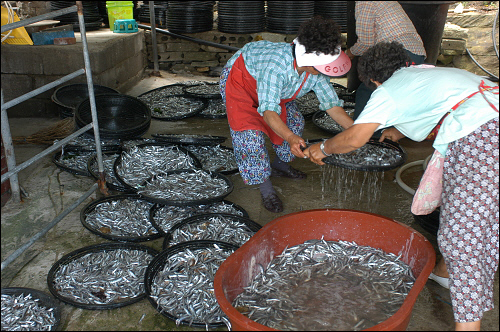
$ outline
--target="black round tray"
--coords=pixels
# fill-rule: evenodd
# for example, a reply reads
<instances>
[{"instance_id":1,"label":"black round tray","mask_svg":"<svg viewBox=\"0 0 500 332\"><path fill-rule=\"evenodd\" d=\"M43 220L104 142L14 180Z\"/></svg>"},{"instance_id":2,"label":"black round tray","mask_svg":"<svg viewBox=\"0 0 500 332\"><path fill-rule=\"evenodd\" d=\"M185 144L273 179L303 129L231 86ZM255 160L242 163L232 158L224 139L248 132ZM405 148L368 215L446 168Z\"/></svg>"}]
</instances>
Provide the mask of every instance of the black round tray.
<instances>
[{"instance_id":1,"label":"black round tray","mask_svg":"<svg viewBox=\"0 0 500 332\"><path fill-rule=\"evenodd\" d=\"M181 98L192 101L199 102L199 106L191 110L186 110L186 112L180 115L168 116L161 116L156 113L154 109L149 106L151 110L151 117L158 120L165 121L172 121L181 120L186 118L193 117L198 114L205 109L208 105L207 99L193 96L185 94L174 95L166 96L165 99L174 98Z\"/></svg>"},{"instance_id":2,"label":"black round tray","mask_svg":"<svg viewBox=\"0 0 500 332\"><path fill-rule=\"evenodd\" d=\"M399 167L405 163L407 155L404 149L397 143L386 139L382 142L378 142L378 139L370 139L366 144L376 145L384 148L398 151L402 156L400 161L391 165L386 165L382 166L376 165L364 165L356 164L334 160L331 156L323 158L324 163L348 169L364 171L386 171L394 169Z\"/></svg>"},{"instance_id":3,"label":"black round tray","mask_svg":"<svg viewBox=\"0 0 500 332\"><path fill-rule=\"evenodd\" d=\"M167 199L159 198L141 194L145 199L158 204L179 206L194 205L208 204L222 200L231 193L234 187L233 183L224 175L220 173L202 170L186 169L179 169L181 170L176 170L164 172L164 174L170 175L171 174L194 173L197 171L205 172L209 174L214 178L220 178L224 180L228 186L228 188L226 192L218 196L205 198L194 200L183 200ZM143 182L142 186L145 186L146 182L153 180L158 174L153 176L147 180Z\"/></svg>"},{"instance_id":4,"label":"black round tray","mask_svg":"<svg viewBox=\"0 0 500 332\"><path fill-rule=\"evenodd\" d=\"M211 99L214 98L221 98L220 92L214 93L198 93L196 92L196 88L202 86L219 86L219 82L205 82L203 83L191 85L187 85L183 87L183 92L187 95L195 97Z\"/></svg>"},{"instance_id":5,"label":"black round tray","mask_svg":"<svg viewBox=\"0 0 500 332\"><path fill-rule=\"evenodd\" d=\"M191 224L201 222L205 220L207 221L213 217L220 217L230 219L235 222L239 222L246 225L251 230L255 232L259 231L262 227L261 225L252 220L247 217L242 217L237 215L224 213L207 213L193 216L185 219L181 222L176 224L171 228L167 234L164 239L162 248L165 249L169 247L173 237L173 233L178 229L183 227L188 224ZM216 241L227 242L217 239L208 239Z\"/></svg>"},{"instance_id":6,"label":"black round tray","mask_svg":"<svg viewBox=\"0 0 500 332\"><path fill-rule=\"evenodd\" d=\"M97 154L96 154L89 158L87 166L89 172L97 181L99 178L97 167ZM125 193L132 193L135 191L128 187L124 186L120 181L119 185L108 181L106 177L106 185L109 189ZM114 154L121 153L121 148L115 151L109 151L103 152L103 156L108 154L110 155ZM114 171L114 162L111 171L114 177L115 172ZM93 168L94 164L96 169ZM116 163L116 158L115 161Z\"/></svg>"},{"instance_id":7,"label":"black round tray","mask_svg":"<svg viewBox=\"0 0 500 332\"><path fill-rule=\"evenodd\" d=\"M95 96L95 100L97 113L100 137L104 138L117 139L128 139L142 136L150 128L151 118L151 112L148 106L140 100L131 96L119 94L102 94ZM92 118L90 100L87 98L78 105L75 112L75 123L81 128L92 122ZM84 134L94 136L93 128Z\"/></svg>"},{"instance_id":8,"label":"black round tray","mask_svg":"<svg viewBox=\"0 0 500 332\"><path fill-rule=\"evenodd\" d=\"M58 291L55 289L53 281L56 273L62 265L65 265L71 261L90 253L115 250L120 249L141 250L149 253L153 256L157 256L158 252L150 247L139 244L131 243L101 243L103 244L92 245L78 249L64 256L53 265L49 271L47 278L48 287L51 294L60 300L66 303L74 306L80 308L92 310L100 310L117 308L129 305L140 301L146 297L145 292L139 296L130 299L126 301L107 304L93 304L79 303L60 295Z\"/></svg>"},{"instance_id":9,"label":"black round tray","mask_svg":"<svg viewBox=\"0 0 500 332\"><path fill-rule=\"evenodd\" d=\"M208 104L206 109L202 110L201 112L197 114L197 117L199 117L207 119L220 119L227 118L227 114L224 102L222 101L222 97L218 98L212 98L208 100ZM208 111L212 104L218 104L216 103L221 103L224 108L224 112L222 113L217 114L213 114L206 112ZM216 106L214 107L218 106L220 105L214 105Z\"/></svg>"},{"instance_id":10,"label":"black round tray","mask_svg":"<svg viewBox=\"0 0 500 332\"><path fill-rule=\"evenodd\" d=\"M66 171L72 174L91 177L92 176L90 172L86 170L71 168L58 161L63 151L59 151L54 154L52 158L53 163L59 168L64 171ZM89 159L92 155L92 152L86 151L81 151L69 149L65 149L65 153L76 153L80 154L82 153L89 154ZM88 165L88 161L87 159L87 163Z\"/></svg>"},{"instance_id":11,"label":"black round tray","mask_svg":"<svg viewBox=\"0 0 500 332\"><path fill-rule=\"evenodd\" d=\"M177 83L173 84L167 85L150 90L139 95L138 98L145 97L149 94L154 93L152 92L157 92L161 91L162 92L166 94L164 95L174 95L183 94L183 88L188 84L182 83Z\"/></svg>"},{"instance_id":12,"label":"black round tray","mask_svg":"<svg viewBox=\"0 0 500 332\"><path fill-rule=\"evenodd\" d=\"M69 85L63 86L55 90L52 96L52 100L58 105L65 110L66 110L72 114L78 105L78 104L89 97L88 88L88 84L73 84ZM114 93L112 94L118 94L120 93L116 90L105 86L94 84L94 95Z\"/></svg>"},{"instance_id":13,"label":"black round tray","mask_svg":"<svg viewBox=\"0 0 500 332\"><path fill-rule=\"evenodd\" d=\"M106 239L114 241L131 242L142 242L154 240L163 236L158 232L153 234L133 237L125 236L121 236L104 233L98 229L95 228L86 221L87 214L91 212L95 209L97 205L107 202L112 201L127 199L132 199L144 201L144 200L141 196L134 194L124 194L118 195L105 197L97 200L92 201L83 208L80 213L80 220L84 227L93 233L97 235ZM148 212L148 218L150 213Z\"/></svg>"},{"instance_id":14,"label":"black round tray","mask_svg":"<svg viewBox=\"0 0 500 332\"><path fill-rule=\"evenodd\" d=\"M156 222L155 218L156 212L160 209L164 207L177 208L182 208L178 206L167 206L159 204L155 204L150 211L149 219L151 223L158 231L163 236L167 236L170 230L165 230ZM192 207L195 212L184 218L180 221L174 224L172 227L188 218L201 214L210 213L219 213L213 211L207 212L204 210L200 210L202 209L201 205L193 205ZM242 217L249 218L247 211L240 206L232 202L225 200L221 200L220 202L225 204L232 205L234 208L242 213ZM217 203L219 202L214 202Z\"/></svg>"},{"instance_id":15,"label":"black round tray","mask_svg":"<svg viewBox=\"0 0 500 332\"><path fill-rule=\"evenodd\" d=\"M239 170L238 165L236 165L236 167L232 169L219 170L215 170L215 171L225 175L229 175L237 173ZM229 150L233 152L234 155L234 149L230 147L222 146L218 146L222 149L225 150ZM183 145L187 150L191 150L189 148L189 145ZM201 168L205 169L205 165L202 164ZM196 157L196 153L192 151L189 152L192 152ZM202 162L202 161L198 158L199 161Z\"/></svg>"},{"instance_id":16,"label":"black round tray","mask_svg":"<svg viewBox=\"0 0 500 332\"><path fill-rule=\"evenodd\" d=\"M336 130L325 127L320 124L318 121L324 117L329 117L328 113L325 111L320 111L322 110L315 112L312 117L313 124L317 127L324 131L329 133L334 136L343 131L344 130ZM331 121L335 122L334 120L330 118Z\"/></svg>"},{"instance_id":17,"label":"black round tray","mask_svg":"<svg viewBox=\"0 0 500 332\"><path fill-rule=\"evenodd\" d=\"M181 243L161 251L153 260L149 265L146 271L145 278L145 291L148 299L154 308L164 316L174 321L175 321L179 318L172 315L168 312L168 308L163 308L159 307L157 301L151 297L151 292L152 284L158 272L162 271L166 263L171 256L183 251L201 249L213 246L215 244L221 248L236 251L239 247L228 243L216 241L204 240L199 241L190 241ZM194 321L191 326L203 328L207 327L207 329L225 326L224 322L208 324L208 328L205 323L203 323ZM184 325L189 325L189 323L185 321L179 322Z\"/></svg>"},{"instance_id":18,"label":"black round tray","mask_svg":"<svg viewBox=\"0 0 500 332\"><path fill-rule=\"evenodd\" d=\"M42 307L44 307L48 309L52 308L55 320L55 323L50 330L52 331L56 331L60 325L61 317L61 309L59 305L53 297L46 293L32 288L18 287L9 287L1 289L1 295L19 296L21 295L26 296L31 293L32 299L38 299L38 304ZM2 311L2 315L4 314ZM3 331L3 325L2 328Z\"/></svg>"},{"instance_id":19,"label":"black round tray","mask_svg":"<svg viewBox=\"0 0 500 332\"><path fill-rule=\"evenodd\" d=\"M176 144L182 144L205 145L215 145L223 143L227 138L222 136L203 135L189 134L164 134L158 133L156 134L151 134L151 136L159 142L169 143Z\"/></svg>"},{"instance_id":20,"label":"black round tray","mask_svg":"<svg viewBox=\"0 0 500 332\"><path fill-rule=\"evenodd\" d=\"M115 161L113 169L114 170L114 174L116 178L122 185L131 190L135 193L138 189L133 187L124 181L124 180L119 174L117 170L118 166L121 162L122 157L120 155ZM178 149L186 153L188 156L192 158L194 166L198 168L202 167L201 163L194 154L183 147L178 145L175 145ZM152 146L152 145L159 146L173 146L173 144L167 143L144 143L142 144L138 144L137 147Z\"/></svg>"}]
</instances>

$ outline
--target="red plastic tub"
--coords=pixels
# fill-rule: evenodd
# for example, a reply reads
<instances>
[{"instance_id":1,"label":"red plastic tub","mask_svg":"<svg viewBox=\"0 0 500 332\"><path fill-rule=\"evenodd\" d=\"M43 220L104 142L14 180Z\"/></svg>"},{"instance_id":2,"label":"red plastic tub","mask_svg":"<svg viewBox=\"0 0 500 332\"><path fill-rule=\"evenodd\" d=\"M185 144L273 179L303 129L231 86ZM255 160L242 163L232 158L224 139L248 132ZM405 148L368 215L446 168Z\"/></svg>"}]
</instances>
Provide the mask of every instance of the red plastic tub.
<instances>
[{"instance_id":1,"label":"red plastic tub","mask_svg":"<svg viewBox=\"0 0 500 332\"><path fill-rule=\"evenodd\" d=\"M271 260L282 252L286 246L291 247L312 239L324 239L328 241L353 241L360 245L369 246L379 248L388 253L402 254L401 259L410 266L416 278L414 285L399 310L392 316L386 320L366 330L405 330L409 322L414 304L418 295L423 288L435 264L435 252L430 242L423 236L413 229L401 223L379 215L352 210L319 209L299 212L286 215L278 218L266 225L230 256L226 260L220 267L215 275L214 284L215 294L221 308L228 317L234 330L269 331L276 330L255 322L238 312L231 304L235 297L243 291L243 287L248 286L259 271L258 263L266 267Z\"/></svg>"}]
</instances>

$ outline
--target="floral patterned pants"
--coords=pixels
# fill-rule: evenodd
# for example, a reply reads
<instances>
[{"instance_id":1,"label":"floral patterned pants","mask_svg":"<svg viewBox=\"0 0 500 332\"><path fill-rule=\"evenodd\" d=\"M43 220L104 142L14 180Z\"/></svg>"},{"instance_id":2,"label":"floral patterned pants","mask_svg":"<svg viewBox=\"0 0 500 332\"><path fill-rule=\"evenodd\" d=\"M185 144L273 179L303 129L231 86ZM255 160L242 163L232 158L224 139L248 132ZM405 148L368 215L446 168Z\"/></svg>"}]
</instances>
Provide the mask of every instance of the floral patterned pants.
<instances>
[{"instance_id":1,"label":"floral patterned pants","mask_svg":"<svg viewBox=\"0 0 500 332\"><path fill-rule=\"evenodd\" d=\"M245 184L250 185L260 184L266 181L270 177L271 171L271 164L269 154L265 144L265 139L267 135L258 130L253 130L235 131L230 128L235 158L238 165L240 174ZM287 112L287 119L286 124L291 131L296 135L301 136L304 128L305 121L295 101L291 101L285 104ZM291 152L288 142L285 141L280 145L271 144L278 158L285 162L291 162L295 157ZM226 82L231 68L225 67L221 73L220 80L220 92L224 102L226 102L225 93Z\"/></svg>"},{"instance_id":2,"label":"floral patterned pants","mask_svg":"<svg viewBox=\"0 0 500 332\"><path fill-rule=\"evenodd\" d=\"M481 320L484 312L492 309L494 296L493 292L494 276L497 270L499 261L499 126L497 118L486 123L470 134L450 144L445 157L443 179L443 204L441 208L440 223L438 234L438 245L446 264L450 277L450 291L455 321L461 323Z\"/></svg>"}]
</instances>

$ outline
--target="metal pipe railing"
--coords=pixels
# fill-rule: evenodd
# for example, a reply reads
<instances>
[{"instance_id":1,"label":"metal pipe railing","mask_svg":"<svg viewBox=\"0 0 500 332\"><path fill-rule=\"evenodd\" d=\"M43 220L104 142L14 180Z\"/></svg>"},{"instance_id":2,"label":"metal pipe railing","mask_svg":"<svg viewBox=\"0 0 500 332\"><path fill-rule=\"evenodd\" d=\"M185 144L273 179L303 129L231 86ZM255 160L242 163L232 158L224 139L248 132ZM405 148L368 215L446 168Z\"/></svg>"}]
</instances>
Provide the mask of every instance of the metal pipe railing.
<instances>
[{"instance_id":1,"label":"metal pipe railing","mask_svg":"<svg viewBox=\"0 0 500 332\"><path fill-rule=\"evenodd\" d=\"M87 198L97 189L97 183L94 183L92 187L83 195L76 201L70 206L60 214L49 224L36 234L29 240L23 245L6 258L1 264L1 271L12 262L40 238L44 235L53 227L67 215L71 212Z\"/></svg>"},{"instance_id":2,"label":"metal pipe railing","mask_svg":"<svg viewBox=\"0 0 500 332\"><path fill-rule=\"evenodd\" d=\"M30 18L24 19L17 22L12 23L1 26L1 32L3 33L7 31L26 26L33 23L52 18L77 11L77 6L75 5L70 7L69 7L55 11L53 11Z\"/></svg>"},{"instance_id":3,"label":"metal pipe railing","mask_svg":"<svg viewBox=\"0 0 500 332\"><path fill-rule=\"evenodd\" d=\"M219 48L224 49L231 51L237 51L240 49L237 47L235 47L227 45L211 42L200 39L195 38L170 32L167 30L162 29L158 28L155 28L156 31L160 33L168 35L174 37L186 40L205 45ZM138 27L145 29L152 29L151 26L146 25L142 24L138 24ZM154 24L153 22L152 25Z\"/></svg>"},{"instance_id":4,"label":"metal pipe railing","mask_svg":"<svg viewBox=\"0 0 500 332\"><path fill-rule=\"evenodd\" d=\"M155 29L151 29L152 44L153 50L153 58L154 66L153 73L151 73L155 76L159 76L159 71L158 54L156 38L156 31ZM149 3L150 17L151 26L155 26L156 28L156 22L154 6L154 1L150 1Z\"/></svg>"},{"instance_id":5,"label":"metal pipe railing","mask_svg":"<svg viewBox=\"0 0 500 332\"><path fill-rule=\"evenodd\" d=\"M6 109L5 111L2 107L1 112L1 128L2 138L6 159L7 169L12 169L16 166L16 162L15 158L13 145L9 122ZM20 203L20 188L17 173L16 173L10 177L11 196L16 203ZM1 103L3 107L3 94L3 90L1 90ZM1 183L4 183L3 178L3 174Z\"/></svg>"},{"instance_id":6,"label":"metal pipe railing","mask_svg":"<svg viewBox=\"0 0 500 332\"><path fill-rule=\"evenodd\" d=\"M61 13L67 13L77 11L83 47L83 52L85 67L77 71L62 78L30 92L7 103L3 104L3 90L1 96L2 134L4 142L10 142L10 145L6 151L7 160L9 165L13 162L14 167L9 167L9 171L1 176L1 183L10 178L14 178L17 183L17 173L30 165L36 161L46 156L71 140L92 128L94 129L94 134L100 179L83 195L69 207L60 214L48 225L39 232L7 258L1 265L2 270L18 257L36 241L46 233L68 214L72 211L100 187L106 195L107 193L105 184L103 163L97 113L88 46L86 35L82 1L76 1L76 5L65 9L38 16L28 20L16 22L18 25L8 25L2 26L2 32L27 25L44 19L61 15ZM10 128L4 128L4 116L6 119L5 126L8 126L7 109L43 92L47 90L86 72L89 96L91 107L92 122L84 127L71 134L22 164L15 167L15 160ZM17 194L19 197L19 186L17 186Z\"/></svg>"}]
</instances>

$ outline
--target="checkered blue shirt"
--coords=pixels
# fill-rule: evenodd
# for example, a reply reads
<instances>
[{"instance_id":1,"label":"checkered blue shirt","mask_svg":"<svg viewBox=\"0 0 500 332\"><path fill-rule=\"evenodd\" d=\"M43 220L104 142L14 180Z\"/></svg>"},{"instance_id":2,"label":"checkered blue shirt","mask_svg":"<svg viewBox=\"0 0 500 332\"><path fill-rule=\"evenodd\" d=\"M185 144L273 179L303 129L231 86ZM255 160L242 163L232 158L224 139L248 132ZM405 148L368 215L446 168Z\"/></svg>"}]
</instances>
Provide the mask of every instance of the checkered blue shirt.
<instances>
[{"instance_id":1,"label":"checkered blue shirt","mask_svg":"<svg viewBox=\"0 0 500 332\"><path fill-rule=\"evenodd\" d=\"M227 62L226 67L231 67L242 53L246 68L250 75L256 79L259 104L257 111L262 115L264 111L269 110L281 114L281 109L279 105L281 99L287 99L292 97L299 88L305 78L306 72L299 76L297 71L293 66L294 58L292 52L292 45L288 43L276 43L267 41L248 42L244 47L237 51L231 59ZM317 75L309 75L297 97L297 99L313 89L319 101L321 110L326 110L335 106L343 106L343 101L339 99L333 87L330 83L330 78L322 74Z\"/></svg>"}]
</instances>

